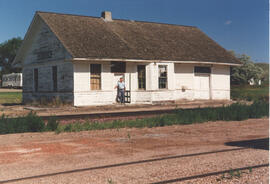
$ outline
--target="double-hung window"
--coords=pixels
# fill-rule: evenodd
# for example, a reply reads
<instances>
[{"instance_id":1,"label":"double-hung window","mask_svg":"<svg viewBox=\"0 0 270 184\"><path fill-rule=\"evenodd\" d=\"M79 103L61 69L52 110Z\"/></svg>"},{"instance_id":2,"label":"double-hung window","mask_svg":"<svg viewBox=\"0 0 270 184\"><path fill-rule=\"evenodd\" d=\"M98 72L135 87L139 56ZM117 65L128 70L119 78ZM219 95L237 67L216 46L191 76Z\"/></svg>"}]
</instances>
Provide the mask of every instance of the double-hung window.
<instances>
[{"instance_id":1,"label":"double-hung window","mask_svg":"<svg viewBox=\"0 0 270 184\"><path fill-rule=\"evenodd\" d=\"M167 65L160 65L158 66L159 72L159 89L166 89L167 87Z\"/></svg>"},{"instance_id":2,"label":"double-hung window","mask_svg":"<svg viewBox=\"0 0 270 184\"><path fill-rule=\"evenodd\" d=\"M138 76L138 89L145 90L146 88L146 81L145 76L146 74L145 69L145 65L139 65L137 66Z\"/></svg>"},{"instance_id":3,"label":"double-hung window","mask_svg":"<svg viewBox=\"0 0 270 184\"><path fill-rule=\"evenodd\" d=\"M90 82L91 90L100 90L101 88L101 64L91 64L90 67Z\"/></svg>"}]
</instances>

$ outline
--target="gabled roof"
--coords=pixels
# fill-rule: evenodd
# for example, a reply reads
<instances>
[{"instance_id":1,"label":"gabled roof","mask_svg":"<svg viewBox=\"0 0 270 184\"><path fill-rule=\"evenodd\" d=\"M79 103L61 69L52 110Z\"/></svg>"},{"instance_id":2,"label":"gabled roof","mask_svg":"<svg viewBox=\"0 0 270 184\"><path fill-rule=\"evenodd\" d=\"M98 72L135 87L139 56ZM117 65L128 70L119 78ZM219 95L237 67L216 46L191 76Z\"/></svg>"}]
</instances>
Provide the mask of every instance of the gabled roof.
<instances>
[{"instance_id":1,"label":"gabled roof","mask_svg":"<svg viewBox=\"0 0 270 184\"><path fill-rule=\"evenodd\" d=\"M203 61L208 62L231 63L240 64L239 60L230 54L223 48L196 27L174 25L137 21L121 20L105 21L103 18L54 13L42 12L36 12L38 14L55 34L72 56L73 58L112 59L133 59L156 60L179 61Z\"/></svg>"}]
</instances>

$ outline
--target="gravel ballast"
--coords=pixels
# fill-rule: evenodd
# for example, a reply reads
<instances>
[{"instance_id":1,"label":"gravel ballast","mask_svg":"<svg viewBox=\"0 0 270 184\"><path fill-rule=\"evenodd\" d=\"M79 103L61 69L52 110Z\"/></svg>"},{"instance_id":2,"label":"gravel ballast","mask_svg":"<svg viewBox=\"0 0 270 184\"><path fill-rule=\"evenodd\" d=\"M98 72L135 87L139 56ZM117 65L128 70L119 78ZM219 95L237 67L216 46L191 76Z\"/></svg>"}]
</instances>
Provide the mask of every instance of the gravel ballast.
<instances>
[{"instance_id":1,"label":"gravel ballast","mask_svg":"<svg viewBox=\"0 0 270 184\"><path fill-rule=\"evenodd\" d=\"M263 165L269 163L268 132L268 119L249 119L251 120L228 122L211 122L198 124L152 128L130 129L118 129L58 134L52 133L33 133L0 135L0 182L11 180L15 183L55 183L59 184L63 183L93 183L97 184L102 183L155 183L175 180L177 183L268 183L268 166L242 170L204 177L195 177L201 175L239 168Z\"/></svg>"}]
</instances>

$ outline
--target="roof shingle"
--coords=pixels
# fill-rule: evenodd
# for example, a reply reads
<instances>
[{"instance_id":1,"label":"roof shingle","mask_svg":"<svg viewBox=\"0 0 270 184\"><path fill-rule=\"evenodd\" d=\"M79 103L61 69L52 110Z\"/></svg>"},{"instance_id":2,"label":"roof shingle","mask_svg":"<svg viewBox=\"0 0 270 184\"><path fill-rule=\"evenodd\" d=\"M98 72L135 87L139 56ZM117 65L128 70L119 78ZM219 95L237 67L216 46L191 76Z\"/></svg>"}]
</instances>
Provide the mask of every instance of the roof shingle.
<instances>
[{"instance_id":1,"label":"roof shingle","mask_svg":"<svg viewBox=\"0 0 270 184\"><path fill-rule=\"evenodd\" d=\"M240 64L239 60L229 53L223 48L196 27L172 25L166 24L146 22L122 20L105 21L101 18L63 14L42 12L38 12L38 14L56 35L70 53L75 58L115 59L135 59L156 60L179 61L204 61L209 62L232 63Z\"/></svg>"}]
</instances>

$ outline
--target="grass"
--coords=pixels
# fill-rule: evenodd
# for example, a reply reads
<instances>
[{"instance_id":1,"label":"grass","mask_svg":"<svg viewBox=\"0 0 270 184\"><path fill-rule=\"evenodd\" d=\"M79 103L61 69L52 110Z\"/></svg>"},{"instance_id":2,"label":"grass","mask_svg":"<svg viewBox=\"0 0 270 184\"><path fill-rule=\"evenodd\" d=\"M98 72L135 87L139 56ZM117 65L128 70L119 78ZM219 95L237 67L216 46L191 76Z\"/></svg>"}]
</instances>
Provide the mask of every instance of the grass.
<instances>
[{"instance_id":1,"label":"grass","mask_svg":"<svg viewBox=\"0 0 270 184\"><path fill-rule=\"evenodd\" d=\"M40 117L35 114L31 112L26 116L21 117L17 118L9 118L4 115L0 118L0 134L20 133L29 132L38 132L51 131L55 131L59 125L59 124L56 120L52 118L48 120L48 123L45 123Z\"/></svg>"},{"instance_id":2,"label":"grass","mask_svg":"<svg viewBox=\"0 0 270 184\"><path fill-rule=\"evenodd\" d=\"M249 105L237 103L229 106L189 109L177 109L173 114L162 115L154 117L141 119L131 120L117 120L110 122L98 123L100 122L91 122L89 121L84 123L78 122L70 124L61 125L57 120L53 118L49 119L47 123L38 116L31 112L26 116L15 118L9 118L4 115L0 118L0 134L18 133L29 132L36 132L55 131L56 133L67 132L74 132L94 130L112 129L127 128L159 127L175 125L182 125L196 123L201 123L209 121L239 121L251 118L269 117L269 103L262 101L257 101ZM131 135L128 133L126 138L131 139Z\"/></svg>"},{"instance_id":3,"label":"grass","mask_svg":"<svg viewBox=\"0 0 270 184\"><path fill-rule=\"evenodd\" d=\"M252 168L251 166L248 170L250 171L248 172L243 171L236 169L237 170L230 169L229 172L225 173L222 174L221 177L220 177L215 180L219 182L221 181L227 179L225 180L230 180L236 178L238 179L242 177L243 174L248 174L252 173Z\"/></svg>"},{"instance_id":4,"label":"grass","mask_svg":"<svg viewBox=\"0 0 270 184\"><path fill-rule=\"evenodd\" d=\"M22 92L0 92L0 104L9 103L21 103L22 101Z\"/></svg>"},{"instance_id":5,"label":"grass","mask_svg":"<svg viewBox=\"0 0 270 184\"><path fill-rule=\"evenodd\" d=\"M268 116L269 108L269 104L264 102L256 102L251 105L239 104L234 104L230 106L226 107L208 108L186 109L178 109L175 113L171 114L163 115L155 117L142 119L118 121L117 120L110 122L99 123L97 122L90 122L82 123L78 122L71 124L63 125L59 125L56 130L56 133L67 132L76 132L84 130L88 131L91 130L116 129L128 127L127 128L160 127L174 125L182 125L196 123L201 123L209 121L239 121L251 118L258 118ZM130 135L127 136L130 138Z\"/></svg>"},{"instance_id":6,"label":"grass","mask_svg":"<svg viewBox=\"0 0 270 184\"><path fill-rule=\"evenodd\" d=\"M232 85L231 88L231 98L234 100L244 100L251 101L262 100L268 102L269 100L269 87L268 85L260 86L239 85L238 85Z\"/></svg>"},{"instance_id":7,"label":"grass","mask_svg":"<svg viewBox=\"0 0 270 184\"><path fill-rule=\"evenodd\" d=\"M15 104L22 103L22 92L0 92L0 104ZM41 98L40 101L36 101L32 103L30 104L34 106L49 107L61 107L67 105L71 105L67 102L63 102L59 97L57 97L50 99L50 100L46 98Z\"/></svg>"}]
</instances>

